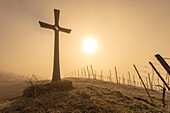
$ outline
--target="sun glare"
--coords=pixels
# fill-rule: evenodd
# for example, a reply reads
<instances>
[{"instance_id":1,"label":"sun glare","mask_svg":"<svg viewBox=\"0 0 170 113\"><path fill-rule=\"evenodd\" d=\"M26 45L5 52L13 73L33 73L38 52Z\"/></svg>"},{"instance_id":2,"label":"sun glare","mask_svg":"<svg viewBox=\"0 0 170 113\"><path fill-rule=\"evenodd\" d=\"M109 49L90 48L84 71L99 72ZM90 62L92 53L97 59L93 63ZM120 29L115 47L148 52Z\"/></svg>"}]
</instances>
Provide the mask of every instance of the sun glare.
<instances>
[{"instance_id":1,"label":"sun glare","mask_svg":"<svg viewBox=\"0 0 170 113\"><path fill-rule=\"evenodd\" d=\"M89 38L85 40L83 44L83 48L87 53L91 53L95 52L97 48L97 44L95 40L91 38Z\"/></svg>"}]
</instances>

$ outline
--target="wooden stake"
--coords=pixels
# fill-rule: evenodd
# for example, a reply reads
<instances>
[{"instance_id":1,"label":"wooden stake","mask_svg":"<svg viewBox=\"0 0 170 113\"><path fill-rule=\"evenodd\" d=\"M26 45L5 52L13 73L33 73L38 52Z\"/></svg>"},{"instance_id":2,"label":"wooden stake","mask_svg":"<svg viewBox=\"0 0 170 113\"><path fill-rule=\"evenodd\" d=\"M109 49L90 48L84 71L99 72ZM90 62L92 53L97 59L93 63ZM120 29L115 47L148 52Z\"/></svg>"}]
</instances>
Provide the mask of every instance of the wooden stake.
<instances>
[{"instance_id":1,"label":"wooden stake","mask_svg":"<svg viewBox=\"0 0 170 113\"><path fill-rule=\"evenodd\" d=\"M118 80L117 71L116 66L115 69L116 81L118 84Z\"/></svg>"},{"instance_id":2,"label":"wooden stake","mask_svg":"<svg viewBox=\"0 0 170 113\"><path fill-rule=\"evenodd\" d=\"M129 85L131 85L131 81L130 72L128 72L129 78Z\"/></svg>"},{"instance_id":3,"label":"wooden stake","mask_svg":"<svg viewBox=\"0 0 170 113\"><path fill-rule=\"evenodd\" d=\"M148 81L146 76L146 83L148 89Z\"/></svg>"},{"instance_id":4,"label":"wooden stake","mask_svg":"<svg viewBox=\"0 0 170 113\"><path fill-rule=\"evenodd\" d=\"M110 71L109 70L110 73L109 80L111 83L111 68Z\"/></svg>"},{"instance_id":5,"label":"wooden stake","mask_svg":"<svg viewBox=\"0 0 170 113\"><path fill-rule=\"evenodd\" d=\"M170 76L167 75L168 79L168 85L170 85Z\"/></svg>"},{"instance_id":6,"label":"wooden stake","mask_svg":"<svg viewBox=\"0 0 170 113\"><path fill-rule=\"evenodd\" d=\"M81 67L81 73L82 77L84 77L83 74L83 69Z\"/></svg>"},{"instance_id":7,"label":"wooden stake","mask_svg":"<svg viewBox=\"0 0 170 113\"><path fill-rule=\"evenodd\" d=\"M95 78L93 70L92 65L90 65L93 78L94 80Z\"/></svg>"},{"instance_id":8,"label":"wooden stake","mask_svg":"<svg viewBox=\"0 0 170 113\"><path fill-rule=\"evenodd\" d=\"M135 76L133 74L133 81L135 88L136 86Z\"/></svg>"},{"instance_id":9,"label":"wooden stake","mask_svg":"<svg viewBox=\"0 0 170 113\"><path fill-rule=\"evenodd\" d=\"M161 85L159 83L159 77L157 77L157 85Z\"/></svg>"},{"instance_id":10,"label":"wooden stake","mask_svg":"<svg viewBox=\"0 0 170 113\"><path fill-rule=\"evenodd\" d=\"M123 75L123 84L125 84L125 79Z\"/></svg>"},{"instance_id":11,"label":"wooden stake","mask_svg":"<svg viewBox=\"0 0 170 113\"><path fill-rule=\"evenodd\" d=\"M85 68L83 68L85 77L86 79L86 72Z\"/></svg>"},{"instance_id":12,"label":"wooden stake","mask_svg":"<svg viewBox=\"0 0 170 113\"><path fill-rule=\"evenodd\" d=\"M133 65L141 81L149 97L152 103L154 104L150 95L142 79L135 65Z\"/></svg>"},{"instance_id":13,"label":"wooden stake","mask_svg":"<svg viewBox=\"0 0 170 113\"><path fill-rule=\"evenodd\" d=\"M74 71L75 75L76 78L76 71Z\"/></svg>"},{"instance_id":14,"label":"wooden stake","mask_svg":"<svg viewBox=\"0 0 170 113\"><path fill-rule=\"evenodd\" d=\"M140 87L142 87L142 82L140 82Z\"/></svg>"},{"instance_id":15,"label":"wooden stake","mask_svg":"<svg viewBox=\"0 0 170 113\"><path fill-rule=\"evenodd\" d=\"M78 78L79 76L79 68L78 70Z\"/></svg>"},{"instance_id":16,"label":"wooden stake","mask_svg":"<svg viewBox=\"0 0 170 113\"><path fill-rule=\"evenodd\" d=\"M153 85L150 78L150 74L148 72L148 77L150 85L150 88L153 89Z\"/></svg>"},{"instance_id":17,"label":"wooden stake","mask_svg":"<svg viewBox=\"0 0 170 113\"><path fill-rule=\"evenodd\" d=\"M101 69L101 76L100 77L102 81L103 79L103 71Z\"/></svg>"},{"instance_id":18,"label":"wooden stake","mask_svg":"<svg viewBox=\"0 0 170 113\"><path fill-rule=\"evenodd\" d=\"M157 59L161 64L167 72L170 76L170 68L166 61L163 59L165 58L163 58L158 54L155 55L155 56Z\"/></svg>"},{"instance_id":19,"label":"wooden stake","mask_svg":"<svg viewBox=\"0 0 170 113\"><path fill-rule=\"evenodd\" d=\"M149 63L155 71L162 81L168 89L169 91L170 89L170 88L165 81L157 70L150 61Z\"/></svg>"},{"instance_id":20,"label":"wooden stake","mask_svg":"<svg viewBox=\"0 0 170 113\"><path fill-rule=\"evenodd\" d=\"M88 78L90 78L90 74L89 71L88 66L86 66L88 75Z\"/></svg>"},{"instance_id":21,"label":"wooden stake","mask_svg":"<svg viewBox=\"0 0 170 113\"><path fill-rule=\"evenodd\" d=\"M154 70L152 69L153 74L152 75L152 86L154 83Z\"/></svg>"}]
</instances>

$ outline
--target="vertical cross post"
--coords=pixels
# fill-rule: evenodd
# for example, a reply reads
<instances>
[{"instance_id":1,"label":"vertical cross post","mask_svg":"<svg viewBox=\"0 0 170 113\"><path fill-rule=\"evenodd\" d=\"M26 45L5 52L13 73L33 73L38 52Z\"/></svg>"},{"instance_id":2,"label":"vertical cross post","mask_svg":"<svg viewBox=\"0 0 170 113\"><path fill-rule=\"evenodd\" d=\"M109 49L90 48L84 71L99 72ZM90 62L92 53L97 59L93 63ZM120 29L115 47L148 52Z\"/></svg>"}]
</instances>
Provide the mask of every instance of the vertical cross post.
<instances>
[{"instance_id":1,"label":"vertical cross post","mask_svg":"<svg viewBox=\"0 0 170 113\"><path fill-rule=\"evenodd\" d=\"M50 29L54 30L55 34L54 49L54 60L53 71L52 82L58 81L61 80L60 71L59 55L59 31L67 33L70 33L71 31L71 29L69 29L63 28L59 26L59 18L60 10L54 9L55 23L56 24L52 25L39 21L39 23L41 27Z\"/></svg>"}]
</instances>

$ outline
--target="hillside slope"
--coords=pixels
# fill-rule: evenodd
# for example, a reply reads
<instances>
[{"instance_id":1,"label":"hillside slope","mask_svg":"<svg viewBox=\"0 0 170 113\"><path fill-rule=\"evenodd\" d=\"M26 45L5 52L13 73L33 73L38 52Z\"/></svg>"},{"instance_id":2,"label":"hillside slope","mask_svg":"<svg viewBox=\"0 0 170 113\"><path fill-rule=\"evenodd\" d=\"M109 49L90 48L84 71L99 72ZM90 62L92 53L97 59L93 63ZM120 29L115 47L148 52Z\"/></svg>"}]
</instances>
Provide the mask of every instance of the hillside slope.
<instances>
[{"instance_id":1,"label":"hillside slope","mask_svg":"<svg viewBox=\"0 0 170 113\"><path fill-rule=\"evenodd\" d=\"M128 112L126 113L137 112L141 113L146 112L168 112L167 109L163 109L162 104L162 92L149 90L150 93L155 105L152 105L144 89L131 86L118 84L96 80L87 79L79 78L65 78L65 79L73 81L74 90L73 88L72 90L65 92L59 92L53 91L45 93L37 97L29 97L31 98L22 97L13 100L5 104L1 104L0 107L0 112L40 112L44 113L51 112L63 112L67 113L72 112L82 112L87 113L85 112L102 113L110 112L119 113L123 113ZM170 93L166 91L166 99L169 103L170 105Z\"/></svg>"}]
</instances>

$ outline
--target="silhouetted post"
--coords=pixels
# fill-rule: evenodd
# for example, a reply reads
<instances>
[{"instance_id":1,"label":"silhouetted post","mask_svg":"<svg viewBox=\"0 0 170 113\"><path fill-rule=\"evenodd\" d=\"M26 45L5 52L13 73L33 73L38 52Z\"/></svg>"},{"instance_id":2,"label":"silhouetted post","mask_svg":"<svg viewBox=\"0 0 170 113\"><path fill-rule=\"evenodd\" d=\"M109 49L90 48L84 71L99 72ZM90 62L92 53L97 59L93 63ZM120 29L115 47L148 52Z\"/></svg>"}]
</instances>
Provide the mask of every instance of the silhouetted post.
<instances>
[{"instance_id":1,"label":"silhouetted post","mask_svg":"<svg viewBox=\"0 0 170 113\"><path fill-rule=\"evenodd\" d=\"M74 71L75 77L77 76L76 73L76 71Z\"/></svg>"},{"instance_id":2,"label":"silhouetted post","mask_svg":"<svg viewBox=\"0 0 170 113\"><path fill-rule=\"evenodd\" d=\"M101 69L101 74L100 79L103 80L103 73Z\"/></svg>"},{"instance_id":3,"label":"silhouetted post","mask_svg":"<svg viewBox=\"0 0 170 113\"><path fill-rule=\"evenodd\" d=\"M131 85L131 83L130 72L128 72L129 78L129 85Z\"/></svg>"},{"instance_id":4,"label":"silhouetted post","mask_svg":"<svg viewBox=\"0 0 170 113\"><path fill-rule=\"evenodd\" d=\"M84 77L83 74L83 69L81 67L81 73L82 77Z\"/></svg>"},{"instance_id":5,"label":"silhouetted post","mask_svg":"<svg viewBox=\"0 0 170 113\"><path fill-rule=\"evenodd\" d=\"M85 77L86 79L86 72L85 68L83 68Z\"/></svg>"},{"instance_id":6,"label":"silhouetted post","mask_svg":"<svg viewBox=\"0 0 170 113\"><path fill-rule=\"evenodd\" d=\"M136 87L138 87L140 85L138 81L136 81Z\"/></svg>"},{"instance_id":7,"label":"silhouetted post","mask_svg":"<svg viewBox=\"0 0 170 113\"><path fill-rule=\"evenodd\" d=\"M137 69L135 65L133 65L141 81L149 97L152 103L153 103L152 99L144 83Z\"/></svg>"},{"instance_id":8,"label":"silhouetted post","mask_svg":"<svg viewBox=\"0 0 170 113\"><path fill-rule=\"evenodd\" d=\"M94 74L95 79L97 79L98 78L96 72Z\"/></svg>"},{"instance_id":9,"label":"silhouetted post","mask_svg":"<svg viewBox=\"0 0 170 113\"><path fill-rule=\"evenodd\" d=\"M74 77L74 72L72 70L72 77Z\"/></svg>"},{"instance_id":10,"label":"silhouetted post","mask_svg":"<svg viewBox=\"0 0 170 113\"><path fill-rule=\"evenodd\" d=\"M170 75L170 68L168 64L166 62L159 54L156 54L155 56L157 59L161 64L162 65L169 75Z\"/></svg>"},{"instance_id":11,"label":"silhouetted post","mask_svg":"<svg viewBox=\"0 0 170 113\"><path fill-rule=\"evenodd\" d=\"M90 65L93 78L94 79L96 79L94 75L93 69L92 65Z\"/></svg>"},{"instance_id":12,"label":"silhouetted post","mask_svg":"<svg viewBox=\"0 0 170 113\"><path fill-rule=\"evenodd\" d=\"M148 77L150 85L150 88L153 89L153 85L150 78L150 74L148 72Z\"/></svg>"},{"instance_id":13,"label":"silhouetted post","mask_svg":"<svg viewBox=\"0 0 170 113\"><path fill-rule=\"evenodd\" d=\"M123 74L122 76L122 85L123 83Z\"/></svg>"},{"instance_id":14,"label":"silhouetted post","mask_svg":"<svg viewBox=\"0 0 170 113\"><path fill-rule=\"evenodd\" d=\"M131 81L130 72L128 72L129 78L129 85L131 85Z\"/></svg>"},{"instance_id":15,"label":"silhouetted post","mask_svg":"<svg viewBox=\"0 0 170 113\"><path fill-rule=\"evenodd\" d=\"M125 79L123 75L122 74L123 80L123 84L125 84Z\"/></svg>"},{"instance_id":16,"label":"silhouetted post","mask_svg":"<svg viewBox=\"0 0 170 113\"><path fill-rule=\"evenodd\" d=\"M140 87L142 87L142 82L140 82Z\"/></svg>"},{"instance_id":17,"label":"silhouetted post","mask_svg":"<svg viewBox=\"0 0 170 113\"><path fill-rule=\"evenodd\" d=\"M116 66L115 69L116 81L118 84L118 80L117 71Z\"/></svg>"},{"instance_id":18,"label":"silhouetted post","mask_svg":"<svg viewBox=\"0 0 170 113\"><path fill-rule=\"evenodd\" d=\"M56 24L52 25L39 21L39 23L41 27L50 29L54 30L55 34L55 38L54 41L55 39L54 46L54 60L53 71L52 82L58 81L61 80L60 71L59 56L59 31L67 33L69 33L72 31L69 29L63 28L59 26L59 18L60 10L54 9L55 23Z\"/></svg>"},{"instance_id":19,"label":"silhouetted post","mask_svg":"<svg viewBox=\"0 0 170 113\"><path fill-rule=\"evenodd\" d=\"M157 85L161 85L159 83L159 77L157 77Z\"/></svg>"},{"instance_id":20,"label":"silhouetted post","mask_svg":"<svg viewBox=\"0 0 170 113\"><path fill-rule=\"evenodd\" d=\"M152 68L152 85L154 85L154 70Z\"/></svg>"},{"instance_id":21,"label":"silhouetted post","mask_svg":"<svg viewBox=\"0 0 170 113\"><path fill-rule=\"evenodd\" d=\"M165 81L157 70L150 61L149 63L155 71L160 78L164 84L168 89L169 91L170 89L170 88L166 82Z\"/></svg>"},{"instance_id":22,"label":"silhouetted post","mask_svg":"<svg viewBox=\"0 0 170 113\"><path fill-rule=\"evenodd\" d=\"M109 71L110 75L109 76L109 80L111 83L111 68Z\"/></svg>"},{"instance_id":23,"label":"silhouetted post","mask_svg":"<svg viewBox=\"0 0 170 113\"><path fill-rule=\"evenodd\" d=\"M136 86L135 77L133 74L133 82L134 86Z\"/></svg>"},{"instance_id":24,"label":"silhouetted post","mask_svg":"<svg viewBox=\"0 0 170 113\"><path fill-rule=\"evenodd\" d=\"M90 74L89 71L88 66L86 66L88 75L88 78L90 78Z\"/></svg>"},{"instance_id":25,"label":"silhouetted post","mask_svg":"<svg viewBox=\"0 0 170 113\"><path fill-rule=\"evenodd\" d=\"M162 96L162 100L163 106L164 108L166 104L165 103L165 94L166 90L165 85L162 89L163 93Z\"/></svg>"},{"instance_id":26,"label":"silhouetted post","mask_svg":"<svg viewBox=\"0 0 170 113\"><path fill-rule=\"evenodd\" d=\"M78 78L79 76L79 68L78 70Z\"/></svg>"},{"instance_id":27,"label":"silhouetted post","mask_svg":"<svg viewBox=\"0 0 170 113\"><path fill-rule=\"evenodd\" d=\"M146 83L148 89L148 80L146 76Z\"/></svg>"},{"instance_id":28,"label":"silhouetted post","mask_svg":"<svg viewBox=\"0 0 170 113\"><path fill-rule=\"evenodd\" d=\"M124 83L125 84L126 84L125 77L123 75Z\"/></svg>"},{"instance_id":29,"label":"silhouetted post","mask_svg":"<svg viewBox=\"0 0 170 113\"><path fill-rule=\"evenodd\" d=\"M170 75L169 77L167 73L168 81L168 85L170 85Z\"/></svg>"},{"instance_id":30,"label":"silhouetted post","mask_svg":"<svg viewBox=\"0 0 170 113\"><path fill-rule=\"evenodd\" d=\"M96 71L94 71L94 76L96 80L98 78L98 74L97 76Z\"/></svg>"}]
</instances>

